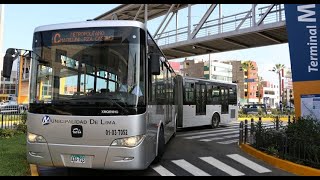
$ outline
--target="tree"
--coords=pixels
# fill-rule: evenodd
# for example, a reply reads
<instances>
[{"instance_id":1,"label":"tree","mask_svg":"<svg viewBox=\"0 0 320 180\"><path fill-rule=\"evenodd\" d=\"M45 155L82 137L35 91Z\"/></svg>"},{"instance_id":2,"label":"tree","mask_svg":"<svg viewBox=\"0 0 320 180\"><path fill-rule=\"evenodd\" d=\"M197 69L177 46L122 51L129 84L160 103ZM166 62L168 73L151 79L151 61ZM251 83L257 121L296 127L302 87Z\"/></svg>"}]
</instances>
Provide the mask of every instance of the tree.
<instances>
[{"instance_id":1,"label":"tree","mask_svg":"<svg viewBox=\"0 0 320 180\"><path fill-rule=\"evenodd\" d=\"M257 80L258 86L258 90L259 94L258 92L259 103L261 103L261 99L262 95L260 94L262 85L263 77L259 77L259 75Z\"/></svg>"},{"instance_id":2,"label":"tree","mask_svg":"<svg viewBox=\"0 0 320 180\"><path fill-rule=\"evenodd\" d=\"M255 68L252 62L250 60L248 61L242 62L241 67L241 68L244 73L247 72L247 79L249 79L250 71L251 70L255 70ZM249 103L250 94L250 90L248 89L250 89L249 82L247 82L247 103Z\"/></svg>"},{"instance_id":3,"label":"tree","mask_svg":"<svg viewBox=\"0 0 320 180\"><path fill-rule=\"evenodd\" d=\"M282 101L283 103L282 94L281 79L281 72L285 67L285 65L283 64L275 64L275 65L272 70L274 72L278 74L279 80L279 97L280 101Z\"/></svg>"}]
</instances>

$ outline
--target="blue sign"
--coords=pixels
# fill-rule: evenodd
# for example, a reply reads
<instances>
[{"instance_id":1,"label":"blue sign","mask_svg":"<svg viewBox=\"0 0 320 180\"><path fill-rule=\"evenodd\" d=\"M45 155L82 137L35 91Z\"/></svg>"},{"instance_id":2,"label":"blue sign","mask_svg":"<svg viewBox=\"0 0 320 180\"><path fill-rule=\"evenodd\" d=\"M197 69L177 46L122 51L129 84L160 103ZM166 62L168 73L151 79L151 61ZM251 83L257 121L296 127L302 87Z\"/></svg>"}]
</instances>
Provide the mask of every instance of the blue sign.
<instances>
[{"instance_id":1,"label":"blue sign","mask_svg":"<svg viewBox=\"0 0 320 180\"><path fill-rule=\"evenodd\" d=\"M319 61L320 41L319 33L320 23L320 4L285 4L286 25L288 36L290 55L293 81L305 81L320 80L320 65Z\"/></svg>"},{"instance_id":2,"label":"blue sign","mask_svg":"<svg viewBox=\"0 0 320 180\"><path fill-rule=\"evenodd\" d=\"M251 79L245 78L244 81L247 82L255 82L255 79Z\"/></svg>"}]
</instances>

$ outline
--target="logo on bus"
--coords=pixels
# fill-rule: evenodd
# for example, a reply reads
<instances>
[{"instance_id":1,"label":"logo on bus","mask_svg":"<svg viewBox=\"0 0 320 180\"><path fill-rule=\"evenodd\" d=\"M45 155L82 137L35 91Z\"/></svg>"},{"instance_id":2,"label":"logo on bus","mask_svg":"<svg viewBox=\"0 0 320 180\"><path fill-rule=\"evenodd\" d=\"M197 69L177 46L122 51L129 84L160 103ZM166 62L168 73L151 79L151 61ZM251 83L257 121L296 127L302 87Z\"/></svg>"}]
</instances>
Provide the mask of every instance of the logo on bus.
<instances>
[{"instance_id":1,"label":"logo on bus","mask_svg":"<svg viewBox=\"0 0 320 180\"><path fill-rule=\"evenodd\" d=\"M101 110L101 113L104 114L119 114L119 111L117 110Z\"/></svg>"},{"instance_id":2,"label":"logo on bus","mask_svg":"<svg viewBox=\"0 0 320 180\"><path fill-rule=\"evenodd\" d=\"M79 138L83 136L83 127L80 125L72 125L71 128L71 136L77 138Z\"/></svg>"},{"instance_id":3,"label":"logo on bus","mask_svg":"<svg viewBox=\"0 0 320 180\"><path fill-rule=\"evenodd\" d=\"M47 125L51 123L51 118L49 116L45 115L42 119L42 125Z\"/></svg>"}]
</instances>

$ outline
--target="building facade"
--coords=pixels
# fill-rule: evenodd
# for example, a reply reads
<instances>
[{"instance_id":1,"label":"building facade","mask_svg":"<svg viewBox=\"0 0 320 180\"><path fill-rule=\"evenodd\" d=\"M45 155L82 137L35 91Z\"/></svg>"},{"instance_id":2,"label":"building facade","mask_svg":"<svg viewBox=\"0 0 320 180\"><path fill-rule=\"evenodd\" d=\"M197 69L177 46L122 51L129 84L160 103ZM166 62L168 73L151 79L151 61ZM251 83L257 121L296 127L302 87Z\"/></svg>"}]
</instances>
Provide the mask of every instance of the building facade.
<instances>
[{"instance_id":1,"label":"building facade","mask_svg":"<svg viewBox=\"0 0 320 180\"><path fill-rule=\"evenodd\" d=\"M249 103L259 103L259 99L261 100L262 97L259 98L260 94L259 92L258 73L258 67L256 62L254 61L250 61L252 65L252 70L251 68L245 69L243 67L243 63L247 62L245 61L228 61L231 63L232 67L232 82L233 82L237 83L238 87L240 103L242 105Z\"/></svg>"},{"instance_id":2,"label":"building facade","mask_svg":"<svg viewBox=\"0 0 320 180\"><path fill-rule=\"evenodd\" d=\"M290 107L294 107L294 95L293 91L292 76L292 72L290 68L285 68L283 71L283 101L284 105L290 108Z\"/></svg>"},{"instance_id":3,"label":"building facade","mask_svg":"<svg viewBox=\"0 0 320 180\"><path fill-rule=\"evenodd\" d=\"M0 7L0 56L1 54L0 63L0 72L2 72L3 68L3 59L5 50L3 48L3 39L4 23L4 4L1 4Z\"/></svg>"},{"instance_id":4,"label":"building facade","mask_svg":"<svg viewBox=\"0 0 320 180\"><path fill-rule=\"evenodd\" d=\"M181 68L182 70L181 65L181 63L179 62L169 62L170 66L172 67L176 74L182 75L181 72Z\"/></svg>"},{"instance_id":5,"label":"building facade","mask_svg":"<svg viewBox=\"0 0 320 180\"><path fill-rule=\"evenodd\" d=\"M262 88L262 103L263 103L267 105L267 107L274 108L278 108L280 99L279 92L279 86L271 83L268 81L263 81L261 82Z\"/></svg>"},{"instance_id":6,"label":"building facade","mask_svg":"<svg viewBox=\"0 0 320 180\"><path fill-rule=\"evenodd\" d=\"M17 83L17 73L16 71L12 71L10 79L6 78L5 79L2 75L2 70L1 72L1 76L0 93L0 101L5 101L9 99L9 97L14 97L16 96L18 84Z\"/></svg>"},{"instance_id":7,"label":"building facade","mask_svg":"<svg viewBox=\"0 0 320 180\"><path fill-rule=\"evenodd\" d=\"M203 61L199 61L197 62L194 60L187 60L187 59L183 62L181 62L181 67L180 65L181 71L181 75L184 76L188 76L198 78L204 78L204 63Z\"/></svg>"},{"instance_id":8,"label":"building facade","mask_svg":"<svg viewBox=\"0 0 320 180\"><path fill-rule=\"evenodd\" d=\"M224 82L228 82L231 83L232 81L232 66L230 62L220 62L216 60L212 60L204 62L204 75L205 79L215 80Z\"/></svg>"}]
</instances>

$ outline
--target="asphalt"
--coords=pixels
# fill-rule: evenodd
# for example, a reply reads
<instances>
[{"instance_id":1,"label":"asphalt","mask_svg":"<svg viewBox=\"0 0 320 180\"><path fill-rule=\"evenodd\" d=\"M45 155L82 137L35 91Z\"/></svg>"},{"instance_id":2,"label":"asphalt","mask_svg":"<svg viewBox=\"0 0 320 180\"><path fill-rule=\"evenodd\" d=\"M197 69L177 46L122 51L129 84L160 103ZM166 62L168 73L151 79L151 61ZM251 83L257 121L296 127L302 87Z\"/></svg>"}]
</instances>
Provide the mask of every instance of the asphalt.
<instances>
[{"instance_id":1,"label":"asphalt","mask_svg":"<svg viewBox=\"0 0 320 180\"><path fill-rule=\"evenodd\" d=\"M169 141L166 147L166 151L160 163L151 165L148 169L139 171L117 171L97 170L87 169L65 168L39 167L39 172L40 176L96 176L96 175L103 176L155 176L164 175L163 170L158 173L155 169L160 167L172 175L181 176L205 175L218 176L243 175L244 176L292 176L293 174L283 171L252 157L244 152L238 147L238 143L233 141L239 138L234 136L239 124L236 123L226 127L220 127L216 129L208 129L208 127L192 128L181 130L178 132L176 137ZM247 159L261 166L268 172L257 172L256 164L253 168L248 167ZM246 162L239 162L229 157L230 156L235 156L245 158ZM203 142L199 140L215 138L213 141ZM216 162L212 165L204 160L204 159ZM220 144L224 142L228 144Z\"/></svg>"}]
</instances>

